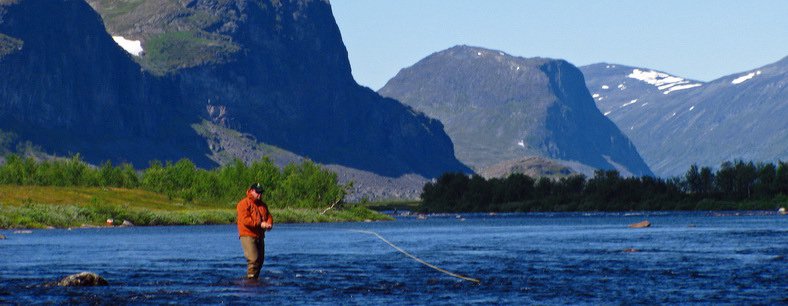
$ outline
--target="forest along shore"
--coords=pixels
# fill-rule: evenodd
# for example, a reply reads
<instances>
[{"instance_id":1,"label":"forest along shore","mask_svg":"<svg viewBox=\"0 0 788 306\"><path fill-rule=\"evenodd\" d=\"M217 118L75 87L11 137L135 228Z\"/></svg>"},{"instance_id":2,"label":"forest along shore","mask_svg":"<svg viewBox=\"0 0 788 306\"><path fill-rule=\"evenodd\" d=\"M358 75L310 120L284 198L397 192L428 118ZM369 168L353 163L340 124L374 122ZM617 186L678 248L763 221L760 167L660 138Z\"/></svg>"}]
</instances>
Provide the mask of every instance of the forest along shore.
<instances>
[{"instance_id":1,"label":"forest along shore","mask_svg":"<svg viewBox=\"0 0 788 306\"><path fill-rule=\"evenodd\" d=\"M187 158L174 163L153 161L147 169L138 170L131 164L112 165L108 160L97 167L87 164L77 154L70 158L40 161L11 154L0 167L0 228L26 228L106 226L108 219L139 225L175 225L226 224L235 222L235 204L243 198L250 182L260 182L267 189L263 197L275 216L277 223L388 220L392 218L358 205L343 204L345 196L352 186L338 183L337 174L307 160L280 168L265 157L248 165L237 161L212 170L199 169Z\"/></svg>"}]
</instances>

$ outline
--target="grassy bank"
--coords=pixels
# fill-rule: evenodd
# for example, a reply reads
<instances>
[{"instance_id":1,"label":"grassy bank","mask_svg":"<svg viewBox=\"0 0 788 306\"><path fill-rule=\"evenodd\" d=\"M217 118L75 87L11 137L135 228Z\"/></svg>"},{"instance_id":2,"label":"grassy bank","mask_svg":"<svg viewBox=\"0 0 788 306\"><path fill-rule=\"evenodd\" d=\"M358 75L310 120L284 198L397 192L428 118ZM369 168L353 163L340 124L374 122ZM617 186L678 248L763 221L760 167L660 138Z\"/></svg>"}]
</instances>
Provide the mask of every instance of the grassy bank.
<instances>
[{"instance_id":1,"label":"grassy bank","mask_svg":"<svg viewBox=\"0 0 788 306\"><path fill-rule=\"evenodd\" d=\"M85 187L19 186L0 185L0 228L24 228L106 226L106 219L114 219L117 223L127 220L136 225L178 225L227 224L235 222L235 202L218 203L195 200L187 201L152 192L136 189ZM270 207L277 223L336 222L343 222L373 220L390 220L388 216L372 211L360 205L353 205L337 210L331 210L322 215L320 209Z\"/></svg>"}]
</instances>

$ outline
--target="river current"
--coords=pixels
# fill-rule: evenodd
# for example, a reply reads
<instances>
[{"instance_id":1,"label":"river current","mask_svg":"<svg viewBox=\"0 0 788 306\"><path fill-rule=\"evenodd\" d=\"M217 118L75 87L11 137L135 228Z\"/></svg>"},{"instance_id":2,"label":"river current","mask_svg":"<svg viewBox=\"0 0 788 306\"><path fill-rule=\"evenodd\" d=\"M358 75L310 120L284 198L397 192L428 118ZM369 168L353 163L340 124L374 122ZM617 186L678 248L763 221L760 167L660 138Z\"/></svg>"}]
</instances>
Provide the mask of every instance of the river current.
<instances>
[{"instance_id":1,"label":"river current","mask_svg":"<svg viewBox=\"0 0 788 306\"><path fill-rule=\"evenodd\" d=\"M235 225L34 230L28 233L0 230L8 238L0 241L0 304L76 303L81 304L248 304L271 303L278 305L309 304L615 304L625 303L646 304L783 304L788 303L788 217L769 212L647 212L639 213L562 213L430 215L425 221L412 216L399 216L392 222L321 224L279 224L267 235L265 264L259 281L244 281L245 265ZM110 284L104 287L67 287L47 286L65 276L88 270L103 276ZM481 280L479 284L459 279L428 267L403 254L375 236L353 230L373 231L414 256L449 271ZM631 229L626 225L649 219L651 228Z\"/></svg>"}]
</instances>

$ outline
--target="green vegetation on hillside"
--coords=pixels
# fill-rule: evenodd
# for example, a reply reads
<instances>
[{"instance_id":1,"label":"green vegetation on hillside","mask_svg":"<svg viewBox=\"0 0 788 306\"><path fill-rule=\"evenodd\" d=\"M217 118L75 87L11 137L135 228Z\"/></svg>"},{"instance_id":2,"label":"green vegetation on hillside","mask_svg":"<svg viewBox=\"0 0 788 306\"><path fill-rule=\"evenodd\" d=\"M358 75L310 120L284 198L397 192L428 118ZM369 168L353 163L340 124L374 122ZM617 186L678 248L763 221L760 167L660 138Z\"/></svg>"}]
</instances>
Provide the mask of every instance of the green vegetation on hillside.
<instances>
[{"instance_id":1,"label":"green vegetation on hillside","mask_svg":"<svg viewBox=\"0 0 788 306\"><path fill-rule=\"evenodd\" d=\"M123 1L111 0L98 0L98 2L103 9L102 11L104 19L111 20L117 17L127 14L131 12L144 2L146 0L127 0Z\"/></svg>"},{"instance_id":2,"label":"green vegetation on hillside","mask_svg":"<svg viewBox=\"0 0 788 306\"><path fill-rule=\"evenodd\" d=\"M745 210L760 209L771 210L788 204L788 163L779 161L778 165L738 161L723 163L717 173L707 167L699 168L693 165L683 178L660 179L648 176L640 177L622 177L614 170L598 170L592 178L588 179L581 175L572 176L555 180L544 178L537 180L522 174L514 174L505 179L495 179L487 180L477 175L470 177L462 173L445 173L437 181L424 185L420 210L430 212L507 211L620 211L643 210Z\"/></svg>"},{"instance_id":3,"label":"green vegetation on hillside","mask_svg":"<svg viewBox=\"0 0 788 306\"><path fill-rule=\"evenodd\" d=\"M220 36L202 32L192 31L183 31L179 32L168 32L156 35L145 41L145 56L143 59L152 71L161 74L181 68L185 68L192 67L207 63L221 62L231 54L239 50L239 46L231 41Z\"/></svg>"},{"instance_id":4,"label":"green vegetation on hillside","mask_svg":"<svg viewBox=\"0 0 788 306\"><path fill-rule=\"evenodd\" d=\"M336 174L308 161L279 168L266 158L248 165L238 161L213 170L198 169L191 161L184 159L174 163L153 161L147 169L137 172L131 164L114 166L108 161L97 167L87 165L77 154L69 159L41 161L9 154L0 168L0 227L74 226L103 224L106 219L128 220L137 225L210 224L234 222L236 202L245 196L246 189L251 182L261 182L266 188L264 199L275 214L277 222L320 222L384 220L389 218L361 206L343 206L342 201L349 186L338 184ZM336 208L323 213L328 206Z\"/></svg>"},{"instance_id":5,"label":"green vegetation on hillside","mask_svg":"<svg viewBox=\"0 0 788 306\"><path fill-rule=\"evenodd\" d=\"M233 54L240 50L240 46L235 42L229 32L243 17L237 12L239 8L229 1L220 1L207 6L190 4L175 0L152 1L136 0L87 0L91 7L100 14L108 31L114 35L130 36L143 41L144 56L135 58L141 65L152 73L161 75L171 73L177 70L207 64L226 62Z\"/></svg>"}]
</instances>

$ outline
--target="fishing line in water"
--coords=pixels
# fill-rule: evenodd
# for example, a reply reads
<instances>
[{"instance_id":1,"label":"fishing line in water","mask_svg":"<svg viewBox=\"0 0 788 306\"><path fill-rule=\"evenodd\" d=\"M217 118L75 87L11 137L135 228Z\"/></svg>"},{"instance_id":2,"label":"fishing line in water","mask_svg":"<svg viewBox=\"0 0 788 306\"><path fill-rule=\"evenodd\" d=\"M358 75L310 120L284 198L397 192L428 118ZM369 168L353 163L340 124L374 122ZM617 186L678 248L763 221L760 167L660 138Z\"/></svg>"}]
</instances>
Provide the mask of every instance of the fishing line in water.
<instances>
[{"instance_id":1,"label":"fishing line in water","mask_svg":"<svg viewBox=\"0 0 788 306\"><path fill-rule=\"evenodd\" d=\"M429 263L411 254L395 245L377 233L372 231L358 230L350 230L348 231L369 234L375 236L389 245L398 251L420 263L426 266L443 273L457 278L476 283L480 283L480 280L455 273L446 270Z\"/></svg>"}]
</instances>

